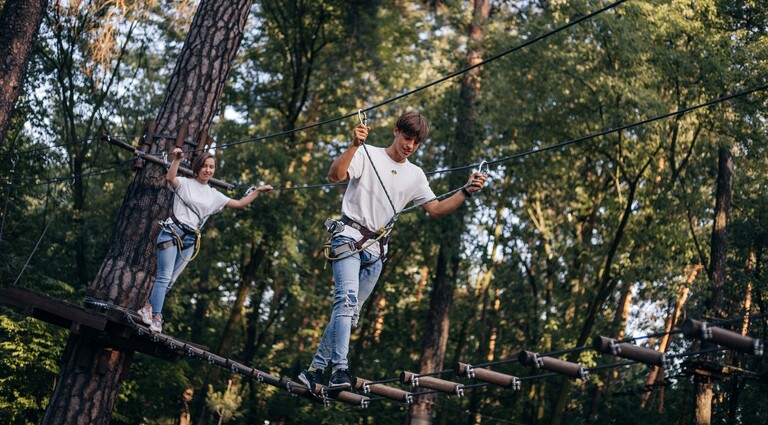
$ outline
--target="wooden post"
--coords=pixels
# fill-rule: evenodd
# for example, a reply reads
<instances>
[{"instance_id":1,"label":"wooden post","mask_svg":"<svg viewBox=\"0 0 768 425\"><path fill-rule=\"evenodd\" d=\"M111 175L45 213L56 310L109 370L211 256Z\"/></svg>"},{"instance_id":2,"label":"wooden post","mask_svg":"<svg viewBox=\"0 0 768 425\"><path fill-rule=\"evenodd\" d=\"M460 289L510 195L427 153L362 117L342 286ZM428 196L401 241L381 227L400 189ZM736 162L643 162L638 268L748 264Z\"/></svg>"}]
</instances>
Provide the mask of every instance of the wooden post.
<instances>
[{"instance_id":1,"label":"wooden post","mask_svg":"<svg viewBox=\"0 0 768 425\"><path fill-rule=\"evenodd\" d=\"M144 134L142 136L139 141L138 150L144 153L148 152L152 144L157 127L156 121L152 120L145 124ZM140 169L144 167L144 162L141 158L137 158L134 162L134 170Z\"/></svg>"}]
</instances>

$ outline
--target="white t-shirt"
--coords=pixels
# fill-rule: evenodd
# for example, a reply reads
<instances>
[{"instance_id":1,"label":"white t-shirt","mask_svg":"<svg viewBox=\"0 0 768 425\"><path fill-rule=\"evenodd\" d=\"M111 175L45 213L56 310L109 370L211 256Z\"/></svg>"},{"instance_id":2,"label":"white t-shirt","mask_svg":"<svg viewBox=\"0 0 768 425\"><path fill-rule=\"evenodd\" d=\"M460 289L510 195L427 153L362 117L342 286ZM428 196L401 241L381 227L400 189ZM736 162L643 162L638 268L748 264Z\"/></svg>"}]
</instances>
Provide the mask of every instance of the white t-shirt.
<instances>
[{"instance_id":1,"label":"white t-shirt","mask_svg":"<svg viewBox=\"0 0 768 425\"><path fill-rule=\"evenodd\" d=\"M180 222L193 228L200 230L209 216L223 209L230 198L217 190L206 184L202 184L195 179L182 177L178 177L179 183L178 187L174 189L176 193L173 202L173 213Z\"/></svg>"},{"instance_id":2,"label":"white t-shirt","mask_svg":"<svg viewBox=\"0 0 768 425\"><path fill-rule=\"evenodd\" d=\"M395 213L387 197L387 192L398 213L411 202L420 203L436 198L422 169L407 160L401 163L392 160L383 148L367 146L357 149L348 169L350 180L342 202L342 213L372 231L376 231L388 224ZM351 226L345 226L344 230L338 234L358 240L363 236ZM366 154L366 147L386 189L386 194ZM375 243L367 249L372 255L379 255L379 243Z\"/></svg>"}]
</instances>

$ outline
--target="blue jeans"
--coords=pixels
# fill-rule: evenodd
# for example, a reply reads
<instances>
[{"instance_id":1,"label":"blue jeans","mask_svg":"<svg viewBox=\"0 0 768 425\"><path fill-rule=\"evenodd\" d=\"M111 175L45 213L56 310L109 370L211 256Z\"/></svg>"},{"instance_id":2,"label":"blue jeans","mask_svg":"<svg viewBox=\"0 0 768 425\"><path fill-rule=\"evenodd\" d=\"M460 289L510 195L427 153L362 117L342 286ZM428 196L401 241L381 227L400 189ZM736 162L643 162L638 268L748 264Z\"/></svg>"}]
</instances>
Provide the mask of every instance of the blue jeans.
<instances>
[{"instance_id":1,"label":"blue jeans","mask_svg":"<svg viewBox=\"0 0 768 425\"><path fill-rule=\"evenodd\" d=\"M374 289L382 269L382 263L379 257L373 258L366 250L343 259L332 261L335 285L333 310L330 321L326 327L316 353L311 362L311 366L320 369L326 369L331 362L334 371L341 369L349 369L347 357L352 326L357 323L362 306ZM355 240L345 237L337 237L332 240L332 249Z\"/></svg>"},{"instance_id":2,"label":"blue jeans","mask_svg":"<svg viewBox=\"0 0 768 425\"><path fill-rule=\"evenodd\" d=\"M151 305L153 315L161 315L165 298L168 292L188 263L181 258L190 259L194 252L195 237L194 233L183 237L183 246L190 246L183 250L180 255L177 245L172 245L166 249L158 250L158 254L157 275L148 301ZM169 231L162 229L157 239L157 245L176 238ZM180 236L184 234L182 230L174 224L170 225L176 232Z\"/></svg>"}]
</instances>

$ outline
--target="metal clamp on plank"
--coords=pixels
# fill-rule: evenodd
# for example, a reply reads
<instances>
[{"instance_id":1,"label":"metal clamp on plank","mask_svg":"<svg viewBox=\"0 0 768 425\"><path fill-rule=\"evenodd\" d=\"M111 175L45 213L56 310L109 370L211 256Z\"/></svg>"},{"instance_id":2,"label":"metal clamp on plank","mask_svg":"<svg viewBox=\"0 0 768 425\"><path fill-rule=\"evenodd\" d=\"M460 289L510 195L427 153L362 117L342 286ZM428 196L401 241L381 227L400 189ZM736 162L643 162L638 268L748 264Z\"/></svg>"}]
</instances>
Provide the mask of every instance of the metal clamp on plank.
<instances>
[{"instance_id":1,"label":"metal clamp on plank","mask_svg":"<svg viewBox=\"0 0 768 425\"><path fill-rule=\"evenodd\" d=\"M602 336L596 336L593 340L593 348L597 351L604 354L611 354L615 356L636 361L651 366L658 366L665 369L670 366L670 362L665 354L656 350L627 343L618 341L613 339Z\"/></svg>"},{"instance_id":2,"label":"metal clamp on plank","mask_svg":"<svg viewBox=\"0 0 768 425\"><path fill-rule=\"evenodd\" d=\"M362 391L366 394L373 394L385 397L394 400L407 403L412 405L413 399L412 394L406 391L370 381L359 377L357 377L355 387L357 390Z\"/></svg>"},{"instance_id":3,"label":"metal clamp on plank","mask_svg":"<svg viewBox=\"0 0 768 425\"><path fill-rule=\"evenodd\" d=\"M721 346L757 356L762 356L764 352L764 347L763 342L759 339L748 337L713 325L708 323L692 319L686 319L682 326L682 331L685 336L689 338L693 338L711 342Z\"/></svg>"},{"instance_id":4,"label":"metal clamp on plank","mask_svg":"<svg viewBox=\"0 0 768 425\"><path fill-rule=\"evenodd\" d=\"M463 397L464 393L464 385L459 383L454 382L428 376L421 376L411 372L403 371L400 376L400 382L407 384L409 383L414 386L432 389L448 393L452 393L459 397Z\"/></svg>"},{"instance_id":5,"label":"metal clamp on plank","mask_svg":"<svg viewBox=\"0 0 768 425\"><path fill-rule=\"evenodd\" d=\"M526 366L547 370L575 379L587 380L590 372L585 368L575 363L568 362L554 358L541 355L537 353L526 351L521 351L518 356L520 363Z\"/></svg>"},{"instance_id":6,"label":"metal clamp on plank","mask_svg":"<svg viewBox=\"0 0 768 425\"><path fill-rule=\"evenodd\" d=\"M454 369L457 375L470 378L474 378L479 380L485 382L500 386L507 389L516 390L520 390L520 381L518 377L500 373L483 368L474 368L469 364L458 362Z\"/></svg>"}]
</instances>

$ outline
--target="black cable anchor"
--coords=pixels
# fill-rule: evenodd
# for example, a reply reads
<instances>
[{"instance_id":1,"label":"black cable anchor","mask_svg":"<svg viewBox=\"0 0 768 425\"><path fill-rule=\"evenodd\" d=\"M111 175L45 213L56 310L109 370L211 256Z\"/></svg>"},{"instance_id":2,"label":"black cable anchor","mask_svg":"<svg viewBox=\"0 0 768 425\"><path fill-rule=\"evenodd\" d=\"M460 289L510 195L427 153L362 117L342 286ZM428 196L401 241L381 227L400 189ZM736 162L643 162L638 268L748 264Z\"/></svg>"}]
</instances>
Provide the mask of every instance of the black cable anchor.
<instances>
[{"instance_id":1,"label":"black cable anchor","mask_svg":"<svg viewBox=\"0 0 768 425\"><path fill-rule=\"evenodd\" d=\"M706 322L690 319L686 319L682 326L683 335L689 338L712 342L721 346L737 350L749 354L757 356L762 356L764 352L764 347L763 342L759 339L753 338L720 328Z\"/></svg>"},{"instance_id":2,"label":"black cable anchor","mask_svg":"<svg viewBox=\"0 0 768 425\"><path fill-rule=\"evenodd\" d=\"M598 352L604 354L610 354L619 357L632 360L651 366L658 366L666 369L670 367L671 363L666 354L652 349L631 344L624 342L620 342L614 339L602 336L596 336L593 340L593 348Z\"/></svg>"},{"instance_id":3,"label":"black cable anchor","mask_svg":"<svg viewBox=\"0 0 768 425\"><path fill-rule=\"evenodd\" d=\"M533 367L536 369L542 369L546 370L567 376L573 379L579 379L586 381L589 376L589 371L580 365L550 357L540 355L540 354L524 350L519 353L518 358L519 362L525 366Z\"/></svg>"}]
</instances>

